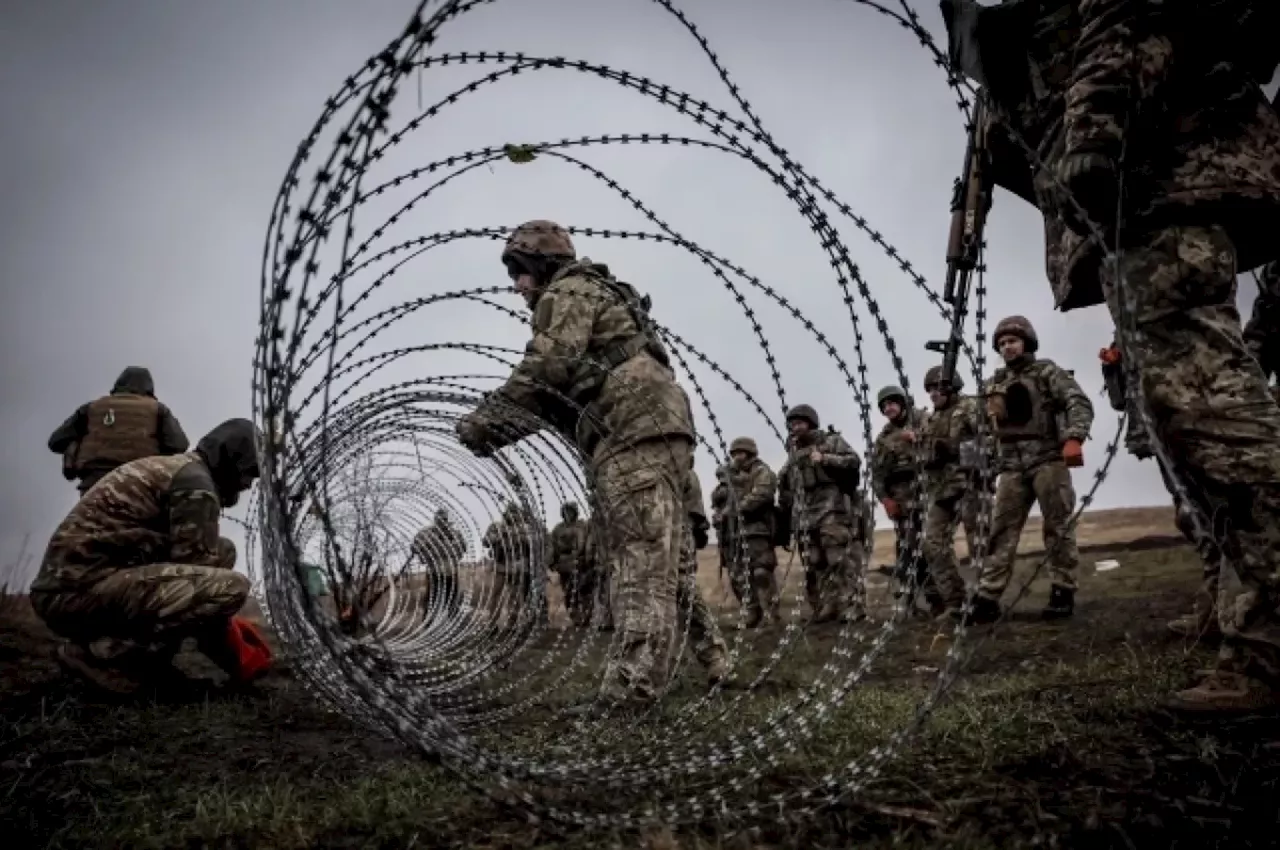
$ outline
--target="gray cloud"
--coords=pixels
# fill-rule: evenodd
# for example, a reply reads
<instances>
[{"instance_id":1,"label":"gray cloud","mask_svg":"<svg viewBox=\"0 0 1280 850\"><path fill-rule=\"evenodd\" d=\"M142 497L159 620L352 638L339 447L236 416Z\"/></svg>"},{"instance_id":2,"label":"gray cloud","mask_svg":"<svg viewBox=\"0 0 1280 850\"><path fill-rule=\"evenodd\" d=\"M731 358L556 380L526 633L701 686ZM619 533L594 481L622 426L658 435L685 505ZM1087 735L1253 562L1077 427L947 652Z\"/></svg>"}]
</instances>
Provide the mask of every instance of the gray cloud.
<instances>
[{"instance_id":1,"label":"gray cloud","mask_svg":"<svg viewBox=\"0 0 1280 850\"><path fill-rule=\"evenodd\" d=\"M48 432L80 403L105 391L122 365L144 364L194 440L223 418L247 414L263 242L269 209L294 150L341 81L401 29L414 4L303 0L177 4L154 0L109 4L46 1L9 10L0 55L2 127L0 254L3 457L0 461L0 558L16 552L28 533L38 549L75 498L44 445ZM907 31L850 2L746 4L721 1L690 4L688 9L778 142L894 244L935 287L941 282L950 185L961 161L963 124L941 74ZM670 146L581 148L572 153L616 178L682 234L743 266L810 315L851 363L856 361L852 328L821 247L778 189L749 165L722 155ZM504 50L587 59L653 77L729 108L732 102L697 46L658 5L627 0L487 4L446 27L436 51ZM569 70L543 70L485 87L430 121L377 168L382 176L485 145L613 133L669 132L709 138L695 123L618 86ZM1044 276L1039 216L1032 208L1001 194L989 225L991 316L1022 312L1037 322L1046 355L1074 370L1100 410L1078 487L1084 490L1115 426L1102 396L1095 352L1110 340L1110 321L1102 309L1055 314ZM570 165L545 157L531 166L497 165L441 190L387 238L405 239L443 229L502 225L547 216L573 225L653 230L629 205ZM746 319L697 260L666 247L585 238L579 248L653 295L658 318L729 369L776 419L779 405ZM747 294L772 337L790 402L811 401L861 444L858 406L833 365L802 328L757 293ZM854 259L890 325L915 386L934 358L922 346L945 329L923 296L864 235L841 223ZM360 315L428 292L502 284L494 243L477 240L433 251L372 298ZM391 331L379 348L425 340L467 339L521 348L523 328L482 308L454 305L425 312ZM1156 469L1121 456L1098 504L1108 506L1165 502ZM498 65L433 69L403 93L392 114L403 118ZM769 428L712 375L699 372L723 426L765 439ZM492 364L432 354L389 370L385 380L449 372L495 371ZM859 308L871 389L898 380L864 307ZM359 225L365 236L394 205L389 198L372 205ZM927 3L920 11L939 33L937 9ZM698 467L707 481L713 460L703 452Z\"/></svg>"}]
</instances>

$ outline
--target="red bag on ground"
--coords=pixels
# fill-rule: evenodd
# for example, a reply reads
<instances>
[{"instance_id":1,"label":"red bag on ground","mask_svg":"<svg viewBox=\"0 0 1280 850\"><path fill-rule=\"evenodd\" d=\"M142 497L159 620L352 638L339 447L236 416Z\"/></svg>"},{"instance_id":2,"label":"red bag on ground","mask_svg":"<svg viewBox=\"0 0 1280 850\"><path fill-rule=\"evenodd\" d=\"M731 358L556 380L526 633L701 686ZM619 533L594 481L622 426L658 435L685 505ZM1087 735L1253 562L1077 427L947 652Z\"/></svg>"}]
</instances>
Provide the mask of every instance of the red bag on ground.
<instances>
[{"instance_id":1,"label":"red bag on ground","mask_svg":"<svg viewBox=\"0 0 1280 850\"><path fill-rule=\"evenodd\" d=\"M258 627L251 622L239 616L233 616L228 622L227 640L235 655L237 662L237 669L233 675L236 680L242 682L252 681L267 671L271 667L272 655L270 648Z\"/></svg>"}]
</instances>

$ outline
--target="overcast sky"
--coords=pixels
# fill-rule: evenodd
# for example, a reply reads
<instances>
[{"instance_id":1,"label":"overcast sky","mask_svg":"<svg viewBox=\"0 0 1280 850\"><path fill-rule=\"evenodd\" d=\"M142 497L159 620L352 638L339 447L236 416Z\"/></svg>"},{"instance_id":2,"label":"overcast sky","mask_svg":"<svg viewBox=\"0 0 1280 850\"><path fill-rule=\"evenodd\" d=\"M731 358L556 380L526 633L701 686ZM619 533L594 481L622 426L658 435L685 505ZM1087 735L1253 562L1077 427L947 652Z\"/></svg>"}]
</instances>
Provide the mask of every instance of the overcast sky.
<instances>
[{"instance_id":1,"label":"overcast sky","mask_svg":"<svg viewBox=\"0 0 1280 850\"><path fill-rule=\"evenodd\" d=\"M401 30L415 4L410 0L222 0L218 2L45 0L8 6L0 33L0 210L1 362L0 560L15 559L27 534L36 553L77 496L45 445L49 432L80 404L105 392L124 365L146 365L193 442L223 418L249 415L261 261L270 207L296 147L344 79ZM698 0L688 10L776 141L881 232L938 289L942 279L951 181L960 167L964 126L941 72L904 29L850 0ZM672 146L628 145L569 151L615 178L682 235L738 264L798 305L856 365L852 328L824 252L786 197L751 165L722 154ZM435 52L502 50L585 59L654 78L739 114L694 40L659 5L641 0L507 0L482 6L445 26ZM407 137L376 170L377 179L478 147L601 134L674 133L710 139L704 128L637 93L572 70L542 70L485 86ZM1110 340L1110 322L1103 308L1056 314L1044 276L1041 222L1035 210L1001 192L989 223L990 316L1025 313L1039 328L1042 354L1075 371L1099 413L1076 488L1085 490L1117 423L1102 394L1096 351ZM385 245L453 228L512 225L535 216L584 227L657 230L614 192L570 165L545 157L532 164L488 166L442 189L400 223ZM652 295L657 318L719 363L755 396L780 428L779 403L749 324L722 285L688 254L671 247L581 237L578 249ZM857 404L828 356L794 320L744 284L778 358L789 403L810 402L865 450ZM896 337L921 404L920 376L935 360L922 345L946 326L908 278L850 223L841 232ZM432 251L403 269L356 316L434 292L505 284L496 242L471 240ZM421 311L395 327L367 353L426 342L467 341L522 348L527 334L517 321L483 307L454 304ZM726 434L755 436L775 466L783 453L765 422L711 372L695 370ZM1122 455L1100 496L1101 506L1157 505L1166 499L1154 466ZM393 106L394 127L464 83L501 65L428 69ZM399 363L376 381L495 370L493 363L464 355L432 354ZM895 380L882 340L859 307L871 392ZM357 234L364 239L396 205L386 200L361 213ZM935 35L942 31L935 3L917 7ZM713 459L702 450L698 469L710 483ZM1253 300L1251 283L1242 281L1241 308Z\"/></svg>"}]
</instances>

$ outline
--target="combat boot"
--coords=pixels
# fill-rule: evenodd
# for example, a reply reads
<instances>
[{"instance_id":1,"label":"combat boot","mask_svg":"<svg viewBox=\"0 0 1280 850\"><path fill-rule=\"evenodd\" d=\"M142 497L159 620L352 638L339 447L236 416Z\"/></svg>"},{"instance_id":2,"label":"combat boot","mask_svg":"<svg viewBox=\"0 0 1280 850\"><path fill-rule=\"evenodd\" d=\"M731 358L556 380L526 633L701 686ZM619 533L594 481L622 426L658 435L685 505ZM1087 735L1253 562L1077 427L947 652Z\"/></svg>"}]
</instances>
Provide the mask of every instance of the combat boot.
<instances>
[{"instance_id":1,"label":"combat boot","mask_svg":"<svg viewBox=\"0 0 1280 850\"><path fill-rule=\"evenodd\" d=\"M58 646L55 656L59 664L63 669L103 690L120 695L133 695L144 685L143 677L135 674L126 666L117 666L95 657L89 649L76 643L64 642Z\"/></svg>"},{"instance_id":2,"label":"combat boot","mask_svg":"<svg viewBox=\"0 0 1280 850\"><path fill-rule=\"evenodd\" d=\"M1225 714L1271 713L1280 710L1280 691L1259 680L1234 672L1214 669L1196 686L1174 694L1168 702L1170 709L1188 713Z\"/></svg>"},{"instance_id":3,"label":"combat boot","mask_svg":"<svg viewBox=\"0 0 1280 850\"><path fill-rule=\"evenodd\" d=\"M840 613L838 604L834 601L829 601L821 605L815 614L813 621L816 624L823 624L836 620Z\"/></svg>"},{"instance_id":4,"label":"combat boot","mask_svg":"<svg viewBox=\"0 0 1280 850\"><path fill-rule=\"evenodd\" d=\"M727 658L723 650L718 647L706 664L708 684L713 687L724 682L728 678L730 669Z\"/></svg>"},{"instance_id":5,"label":"combat boot","mask_svg":"<svg viewBox=\"0 0 1280 850\"><path fill-rule=\"evenodd\" d=\"M754 629L759 626L763 618L763 611L757 604L749 609L745 623L746 628Z\"/></svg>"},{"instance_id":6,"label":"combat boot","mask_svg":"<svg viewBox=\"0 0 1280 850\"><path fill-rule=\"evenodd\" d=\"M1050 599L1042 614L1043 619L1053 620L1069 618L1073 615L1074 607L1074 589L1055 585L1051 589Z\"/></svg>"},{"instance_id":7,"label":"combat boot","mask_svg":"<svg viewBox=\"0 0 1280 850\"><path fill-rule=\"evenodd\" d=\"M1002 612L998 602L981 595L974 595L971 600L972 607L967 615L960 611L960 616L966 625L985 625L994 623L1001 618Z\"/></svg>"},{"instance_id":8,"label":"combat boot","mask_svg":"<svg viewBox=\"0 0 1280 850\"><path fill-rule=\"evenodd\" d=\"M1167 628L1172 632L1182 637L1198 640L1209 640L1221 638L1221 632L1216 609L1212 604L1206 604L1198 599L1192 611L1167 623Z\"/></svg>"}]
</instances>

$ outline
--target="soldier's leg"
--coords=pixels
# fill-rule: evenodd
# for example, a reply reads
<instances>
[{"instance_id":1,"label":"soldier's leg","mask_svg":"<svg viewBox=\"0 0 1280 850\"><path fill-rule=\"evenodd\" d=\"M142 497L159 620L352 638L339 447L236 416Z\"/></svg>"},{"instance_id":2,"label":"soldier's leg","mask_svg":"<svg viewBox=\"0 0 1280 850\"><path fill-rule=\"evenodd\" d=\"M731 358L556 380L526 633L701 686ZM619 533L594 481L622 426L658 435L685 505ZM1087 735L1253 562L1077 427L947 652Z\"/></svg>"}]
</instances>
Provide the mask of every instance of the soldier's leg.
<instances>
[{"instance_id":1,"label":"soldier's leg","mask_svg":"<svg viewBox=\"0 0 1280 850\"><path fill-rule=\"evenodd\" d=\"M690 443L672 440L640 443L603 461L593 477L609 538L607 557L611 563L615 624L622 634L618 642L620 655L609 660L601 690L610 697L648 700L654 696L654 682L661 641L667 636L675 621L677 588L679 584L681 538L686 521L682 504L685 478L689 471Z\"/></svg>"},{"instance_id":2,"label":"soldier's leg","mask_svg":"<svg viewBox=\"0 0 1280 850\"><path fill-rule=\"evenodd\" d=\"M1043 516L1043 537L1051 586L1051 597L1044 613L1049 618L1069 617L1074 611L1074 596L1077 585L1076 574L1079 559L1075 530L1069 523L1075 504L1075 494L1069 470L1064 463L1055 461L1041 466L1032 475L1032 485Z\"/></svg>"},{"instance_id":3,"label":"soldier's leg","mask_svg":"<svg viewBox=\"0 0 1280 850\"><path fill-rule=\"evenodd\" d=\"M911 563L917 589L928 605L932 614L936 615L942 613L946 606L945 596L932 571L924 542L924 532L926 524L927 514L921 505L915 505L910 509L908 522L909 532L907 555Z\"/></svg>"},{"instance_id":4,"label":"soldier's leg","mask_svg":"<svg viewBox=\"0 0 1280 850\"><path fill-rule=\"evenodd\" d=\"M761 537L752 537L747 540L749 561L751 570L751 581L757 606L766 613L771 620L778 620L780 603L778 586L776 577L777 561L776 551L770 539Z\"/></svg>"},{"instance_id":5,"label":"soldier's leg","mask_svg":"<svg viewBox=\"0 0 1280 850\"><path fill-rule=\"evenodd\" d=\"M809 528L798 540L800 545L804 571L805 596L812 616L816 617L821 609L822 605L821 589L824 576L828 567L817 529Z\"/></svg>"},{"instance_id":6,"label":"soldier's leg","mask_svg":"<svg viewBox=\"0 0 1280 850\"><path fill-rule=\"evenodd\" d=\"M1193 506L1178 497L1173 483L1163 462L1157 457L1157 464L1163 480L1175 505L1175 524L1186 539L1194 545L1201 558L1203 569L1201 583L1195 596L1191 612L1167 623L1168 628L1176 634L1195 639L1221 636L1218 613L1219 581L1222 556L1213 538L1212 529L1206 529L1206 533L1198 535L1193 518Z\"/></svg>"},{"instance_id":7,"label":"soldier's leg","mask_svg":"<svg viewBox=\"0 0 1280 850\"><path fill-rule=\"evenodd\" d=\"M1238 573L1244 592L1238 597L1224 637L1218 672L1200 686L1178 695L1179 706L1191 709L1232 710L1280 703L1280 483L1280 413L1259 366L1247 353L1235 304L1235 249L1222 228L1172 228L1149 235L1141 245L1120 255L1119 264L1140 333L1136 360L1142 371L1141 389L1154 421L1156 435L1171 453L1175 473L1207 516L1223 521L1222 550ZM1108 285L1108 301L1118 322L1124 322L1113 286Z\"/></svg>"},{"instance_id":8,"label":"soldier's leg","mask_svg":"<svg viewBox=\"0 0 1280 850\"><path fill-rule=\"evenodd\" d=\"M975 554L977 549L977 538L982 502L982 493L976 489L969 489L961 496L957 508L960 521L963 527L968 557L970 564L974 563ZM989 541L986 548L989 548Z\"/></svg>"},{"instance_id":9,"label":"soldier's leg","mask_svg":"<svg viewBox=\"0 0 1280 850\"><path fill-rule=\"evenodd\" d=\"M821 622L836 618L841 614L850 595L849 581L852 568L850 561L850 549L853 543L851 530L846 522L836 521L826 521L818 529L819 544L823 554L824 568L819 576L818 595L820 606L816 621Z\"/></svg>"},{"instance_id":10,"label":"soldier's leg","mask_svg":"<svg viewBox=\"0 0 1280 850\"><path fill-rule=\"evenodd\" d=\"M1000 476L995 497L989 553L977 582L978 597L985 609L991 611L989 603L998 603L1012 577L1020 536L1035 500L1035 494L1030 483L1021 471L1008 471Z\"/></svg>"},{"instance_id":11,"label":"soldier's leg","mask_svg":"<svg viewBox=\"0 0 1280 850\"><path fill-rule=\"evenodd\" d=\"M866 618L866 598L865 567L867 556L864 540L852 535L850 542L845 549L844 564L841 569L843 596L841 602L842 620L846 622L857 622Z\"/></svg>"},{"instance_id":12,"label":"soldier's leg","mask_svg":"<svg viewBox=\"0 0 1280 850\"><path fill-rule=\"evenodd\" d=\"M965 593L964 583L956 566L954 542L958 497L936 499L931 502L925 518L923 549L944 610L936 613L958 612L963 605Z\"/></svg>"},{"instance_id":13,"label":"soldier's leg","mask_svg":"<svg viewBox=\"0 0 1280 850\"><path fill-rule=\"evenodd\" d=\"M739 605L745 611L747 627L757 626L763 615L753 584L750 539L736 535L729 538L727 551L724 555L728 558L730 583L734 595Z\"/></svg>"},{"instance_id":14,"label":"soldier's leg","mask_svg":"<svg viewBox=\"0 0 1280 850\"><path fill-rule=\"evenodd\" d=\"M688 640L696 658L706 671L711 682L721 681L727 673L726 647L714 619L697 583L696 551L690 530L687 523L682 537L680 581L677 590L677 606L688 629Z\"/></svg>"},{"instance_id":15,"label":"soldier's leg","mask_svg":"<svg viewBox=\"0 0 1280 850\"><path fill-rule=\"evenodd\" d=\"M606 563L602 563L593 567L596 577L596 594L598 629L602 631L612 631L614 627L612 596L613 579L610 566Z\"/></svg>"}]
</instances>

